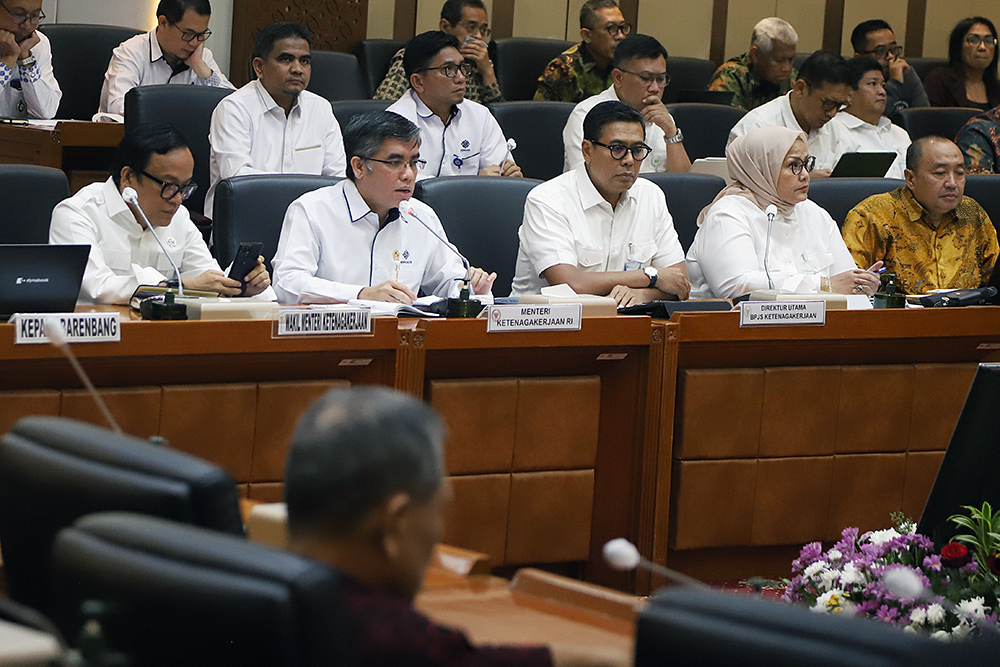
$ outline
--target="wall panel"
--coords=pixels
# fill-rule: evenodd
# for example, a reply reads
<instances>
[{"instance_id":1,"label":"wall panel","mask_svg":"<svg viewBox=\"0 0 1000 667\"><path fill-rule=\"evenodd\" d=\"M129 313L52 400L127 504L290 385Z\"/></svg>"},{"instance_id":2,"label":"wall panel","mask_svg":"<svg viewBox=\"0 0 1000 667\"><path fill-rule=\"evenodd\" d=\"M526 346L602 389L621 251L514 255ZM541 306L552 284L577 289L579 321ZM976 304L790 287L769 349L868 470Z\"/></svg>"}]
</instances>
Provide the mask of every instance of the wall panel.
<instances>
[{"instance_id":1,"label":"wall panel","mask_svg":"<svg viewBox=\"0 0 1000 667\"><path fill-rule=\"evenodd\" d=\"M966 0L928 0L927 5L923 53L924 57L947 57L947 47L948 37L955 24L962 19L974 15L974 7L992 13L991 20L997 22L996 9L996 3L991 3L992 7L988 10L980 5L987 3L979 3Z\"/></svg>"},{"instance_id":2,"label":"wall panel","mask_svg":"<svg viewBox=\"0 0 1000 667\"><path fill-rule=\"evenodd\" d=\"M578 28L578 19L576 14L580 10L578 6L573 9L574 17L569 24L572 33L571 37L566 37L569 3L548 0L543 2L528 0L516 0L514 4L514 13L513 36L555 39L579 39Z\"/></svg>"},{"instance_id":3,"label":"wall panel","mask_svg":"<svg viewBox=\"0 0 1000 667\"><path fill-rule=\"evenodd\" d=\"M753 28L756 23L763 18L775 15L778 3L774 0L741 0L737 2L728 2L728 12L725 59L728 59L745 52L749 47ZM687 55L678 53L677 55Z\"/></svg>"},{"instance_id":4,"label":"wall panel","mask_svg":"<svg viewBox=\"0 0 1000 667\"><path fill-rule=\"evenodd\" d=\"M799 36L797 52L811 52L821 48L823 44L824 17L826 0L778 0L776 13L774 14L787 21L795 28Z\"/></svg>"},{"instance_id":5,"label":"wall panel","mask_svg":"<svg viewBox=\"0 0 1000 667\"><path fill-rule=\"evenodd\" d=\"M845 0L842 39L842 54L846 57L852 57L854 52L850 42L850 36L855 26L864 21L875 18L880 18L886 21L891 25L898 43L905 44L906 36L907 0L881 0L877 4L864 0ZM877 5L877 9L872 8Z\"/></svg>"},{"instance_id":6,"label":"wall panel","mask_svg":"<svg viewBox=\"0 0 1000 667\"><path fill-rule=\"evenodd\" d=\"M393 39L393 28L395 4L394 0L369 0L369 6L367 38L372 38Z\"/></svg>"},{"instance_id":7,"label":"wall panel","mask_svg":"<svg viewBox=\"0 0 1000 667\"><path fill-rule=\"evenodd\" d=\"M704 0L678 0L668 3L647 0L644 2L640 0L638 25L639 31L657 38L665 47L669 54L688 57L709 58L710 54L712 19L712 3Z\"/></svg>"}]
</instances>

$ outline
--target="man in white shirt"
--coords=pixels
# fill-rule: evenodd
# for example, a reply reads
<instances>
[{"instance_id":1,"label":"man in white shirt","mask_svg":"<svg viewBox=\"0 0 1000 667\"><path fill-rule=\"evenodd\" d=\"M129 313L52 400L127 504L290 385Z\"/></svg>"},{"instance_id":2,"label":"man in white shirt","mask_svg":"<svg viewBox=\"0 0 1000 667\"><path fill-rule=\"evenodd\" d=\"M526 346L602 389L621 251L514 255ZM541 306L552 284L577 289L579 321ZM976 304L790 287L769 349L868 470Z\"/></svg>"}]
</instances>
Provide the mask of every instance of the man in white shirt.
<instances>
[{"instance_id":1,"label":"man in white shirt","mask_svg":"<svg viewBox=\"0 0 1000 667\"><path fill-rule=\"evenodd\" d=\"M123 120L125 94L136 86L166 84L189 84L233 89L234 87L222 73L211 52L204 44L212 33L208 28L211 13L210 0L160 0L156 10L157 26L149 32L129 39L115 49L109 64L101 94L99 110L93 120Z\"/></svg>"},{"instance_id":2,"label":"man in white shirt","mask_svg":"<svg viewBox=\"0 0 1000 667\"><path fill-rule=\"evenodd\" d=\"M36 29L45 16L41 9L43 0L4 0L0 5L0 117L11 118L34 118L49 119L55 117L61 98L61 90L53 74L51 50L48 38Z\"/></svg>"},{"instance_id":3,"label":"man in white shirt","mask_svg":"<svg viewBox=\"0 0 1000 667\"><path fill-rule=\"evenodd\" d=\"M829 121L850 104L851 76L844 58L839 55L816 50L803 64L790 92L748 112L732 129L727 143L760 127L771 126L782 126L807 133L809 153L816 158L816 168L811 174L813 178L829 176L838 156L838 127L830 125Z\"/></svg>"},{"instance_id":4,"label":"man in white shirt","mask_svg":"<svg viewBox=\"0 0 1000 667\"><path fill-rule=\"evenodd\" d=\"M606 101L595 106L584 119L582 148L585 168L571 170L535 188L528 195L519 234L520 243L512 295L537 294L544 285L567 284L578 293L612 296L621 307L657 300L687 298L690 288L683 252L661 190L648 180L637 178L641 162L651 150L644 140L645 122L639 112L620 101Z\"/></svg>"},{"instance_id":5,"label":"man in white shirt","mask_svg":"<svg viewBox=\"0 0 1000 667\"><path fill-rule=\"evenodd\" d=\"M191 181L195 163L183 137L173 127L140 125L125 135L118 149L108 181L89 185L56 206L52 215L49 241L53 244L89 244L91 249L81 288L79 303L127 304L138 286L162 284L175 277L170 263L146 225L140 212L124 200L122 193L129 187L136 192L139 204L178 267L185 288L211 290L230 296L241 295L241 282L224 276L182 203L197 187ZM247 297L265 293L271 282L261 256L257 265L245 278Z\"/></svg>"},{"instance_id":6,"label":"man in white shirt","mask_svg":"<svg viewBox=\"0 0 1000 667\"><path fill-rule=\"evenodd\" d=\"M584 119L589 111L602 102L611 100L624 102L640 112L646 124L646 142L653 150L641 163L640 173L671 172L683 173L689 171L691 163L683 143L683 135L661 99L669 80L666 50L654 37L638 34L627 37L617 45L613 62L612 77L613 85L603 92L582 101L573 110L564 129L564 171L582 167L584 161L582 152Z\"/></svg>"},{"instance_id":7,"label":"man in white shirt","mask_svg":"<svg viewBox=\"0 0 1000 667\"><path fill-rule=\"evenodd\" d=\"M274 263L276 293L282 303L341 302L359 299L411 304L420 292L444 297L457 295L467 272L454 246L448 242L440 221L429 206L412 198L416 174L424 164L420 157L420 129L401 116L387 111L370 113L354 117L344 131L345 150L350 159L346 181L305 194L291 204L285 215ZM488 293L496 276L472 267L472 289L478 294Z\"/></svg>"},{"instance_id":8,"label":"man in white shirt","mask_svg":"<svg viewBox=\"0 0 1000 667\"><path fill-rule=\"evenodd\" d=\"M406 118L418 126L421 133L422 155L428 166L417 178L460 175L522 176L521 170L511 158L500 126L486 107L465 98L466 75L471 65L464 61L457 38L441 31L429 31L416 36L406 44L402 65L412 87L387 109Z\"/></svg>"},{"instance_id":9,"label":"man in white shirt","mask_svg":"<svg viewBox=\"0 0 1000 667\"><path fill-rule=\"evenodd\" d=\"M257 78L221 101L212 116L209 138L211 148L210 187L205 200L205 215L211 218L215 190L220 180L239 175L259 173L298 173L344 177L346 165L341 129L327 100L306 90L311 76L311 32L295 22L278 22L262 28L256 39L252 63Z\"/></svg>"},{"instance_id":10,"label":"man in white shirt","mask_svg":"<svg viewBox=\"0 0 1000 667\"><path fill-rule=\"evenodd\" d=\"M883 177L904 179L906 151L911 142L909 136L905 130L895 125L884 115L887 99L883 69L879 61L869 57L858 57L848 61L855 89L851 91L850 106L831 121L839 126L838 137L838 150L840 154L851 152L895 152L898 156Z\"/></svg>"}]
</instances>

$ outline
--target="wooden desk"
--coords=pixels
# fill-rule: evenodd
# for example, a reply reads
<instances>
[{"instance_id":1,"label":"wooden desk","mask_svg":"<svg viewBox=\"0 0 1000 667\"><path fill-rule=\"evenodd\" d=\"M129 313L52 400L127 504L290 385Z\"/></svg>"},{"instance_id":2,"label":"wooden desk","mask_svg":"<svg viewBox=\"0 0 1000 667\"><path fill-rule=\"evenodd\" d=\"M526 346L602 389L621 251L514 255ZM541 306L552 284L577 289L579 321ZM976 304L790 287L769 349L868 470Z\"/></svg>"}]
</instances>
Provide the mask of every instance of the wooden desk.
<instances>
[{"instance_id":1,"label":"wooden desk","mask_svg":"<svg viewBox=\"0 0 1000 667\"><path fill-rule=\"evenodd\" d=\"M20 125L0 124L0 163L15 164L32 164L65 170L70 181L71 192L75 192L88 183L106 179L110 173L110 166L114 151L123 137L124 125L117 123L98 123L83 121L60 121L52 128Z\"/></svg>"}]
</instances>

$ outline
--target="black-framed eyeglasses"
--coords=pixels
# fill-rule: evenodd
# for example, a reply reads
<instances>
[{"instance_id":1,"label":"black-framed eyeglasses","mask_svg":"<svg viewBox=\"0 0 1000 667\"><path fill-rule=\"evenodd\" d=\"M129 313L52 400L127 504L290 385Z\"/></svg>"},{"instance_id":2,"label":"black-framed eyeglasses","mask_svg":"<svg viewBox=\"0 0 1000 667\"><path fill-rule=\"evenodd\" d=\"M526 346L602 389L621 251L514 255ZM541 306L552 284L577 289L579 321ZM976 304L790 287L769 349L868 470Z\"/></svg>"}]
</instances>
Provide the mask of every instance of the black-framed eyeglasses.
<instances>
[{"instance_id":1,"label":"black-framed eyeglasses","mask_svg":"<svg viewBox=\"0 0 1000 667\"><path fill-rule=\"evenodd\" d=\"M172 22L170 25L178 29L181 33L181 39L186 42L190 42L196 39L200 42L204 42L212 35L212 31L208 29L202 32L198 32L190 30L184 30Z\"/></svg>"},{"instance_id":2,"label":"black-framed eyeglasses","mask_svg":"<svg viewBox=\"0 0 1000 667\"><path fill-rule=\"evenodd\" d=\"M847 103L828 98L820 98L821 105L824 112L830 112L834 111L838 112L846 110L850 105L848 101ZM807 82L806 85L812 88Z\"/></svg>"},{"instance_id":3,"label":"black-framed eyeglasses","mask_svg":"<svg viewBox=\"0 0 1000 667\"><path fill-rule=\"evenodd\" d=\"M621 71L637 77L643 81L648 86L655 81L660 87L666 87L669 83L671 79L669 73L665 72L660 73L642 72L634 72L619 68Z\"/></svg>"},{"instance_id":4,"label":"black-framed eyeglasses","mask_svg":"<svg viewBox=\"0 0 1000 667\"><path fill-rule=\"evenodd\" d=\"M598 141L592 141L593 144L599 146L609 149L611 156L614 160L622 160L630 152L635 160L640 162L648 156L652 149L647 145L642 143L633 146L629 146L619 143L610 144L605 144Z\"/></svg>"},{"instance_id":5,"label":"black-framed eyeglasses","mask_svg":"<svg viewBox=\"0 0 1000 667\"><path fill-rule=\"evenodd\" d=\"M0 2L0 6L8 13L15 24L19 26L28 22L38 25L47 17L42 11L30 14L15 14L2 2Z\"/></svg>"},{"instance_id":6,"label":"black-framed eyeglasses","mask_svg":"<svg viewBox=\"0 0 1000 667\"><path fill-rule=\"evenodd\" d=\"M160 196L165 200L169 200L173 198L180 192L183 200L187 200L196 190L198 186L193 182L181 185L164 181L150 174L144 170L140 170L141 174L161 186Z\"/></svg>"},{"instance_id":7,"label":"black-framed eyeglasses","mask_svg":"<svg viewBox=\"0 0 1000 667\"><path fill-rule=\"evenodd\" d=\"M981 43L988 48L996 46L997 39L991 35L967 34L964 41L971 46L978 47Z\"/></svg>"},{"instance_id":8,"label":"black-framed eyeglasses","mask_svg":"<svg viewBox=\"0 0 1000 667\"><path fill-rule=\"evenodd\" d=\"M815 168L816 156L808 156L805 160L801 160L794 158L786 165L793 175L799 175L804 168L808 172L810 172Z\"/></svg>"},{"instance_id":9,"label":"black-framed eyeglasses","mask_svg":"<svg viewBox=\"0 0 1000 667\"><path fill-rule=\"evenodd\" d=\"M460 70L462 71L463 75L467 76L471 73L473 65L470 63L464 61L460 64L448 63L442 66L436 67L431 67L423 68L423 71L430 71L437 70L441 71L444 76L450 79L455 78Z\"/></svg>"},{"instance_id":10,"label":"black-framed eyeglasses","mask_svg":"<svg viewBox=\"0 0 1000 667\"><path fill-rule=\"evenodd\" d=\"M469 21L471 22L459 23L465 31L471 35L480 34L483 40L484 41L488 41L492 33L491 29L488 24L481 24Z\"/></svg>"},{"instance_id":11,"label":"black-framed eyeglasses","mask_svg":"<svg viewBox=\"0 0 1000 667\"><path fill-rule=\"evenodd\" d=\"M399 158L389 160L385 160L371 157L365 157L364 160L377 162L386 165L392 170L398 172L403 171L406 165L416 173L421 171L426 164L426 160L418 158L414 158L410 160L406 160Z\"/></svg>"},{"instance_id":12,"label":"black-framed eyeglasses","mask_svg":"<svg viewBox=\"0 0 1000 667\"><path fill-rule=\"evenodd\" d=\"M598 28L594 28L594 30L605 30L613 38L617 37L619 33L626 36L631 32L631 25L626 22L621 23L610 23L604 26Z\"/></svg>"},{"instance_id":13,"label":"black-framed eyeglasses","mask_svg":"<svg viewBox=\"0 0 1000 667\"><path fill-rule=\"evenodd\" d=\"M890 54L896 57L901 56L904 49L902 44L892 43L888 45L881 45L872 50L859 52L865 55L873 55L876 59L883 60L887 58Z\"/></svg>"}]
</instances>

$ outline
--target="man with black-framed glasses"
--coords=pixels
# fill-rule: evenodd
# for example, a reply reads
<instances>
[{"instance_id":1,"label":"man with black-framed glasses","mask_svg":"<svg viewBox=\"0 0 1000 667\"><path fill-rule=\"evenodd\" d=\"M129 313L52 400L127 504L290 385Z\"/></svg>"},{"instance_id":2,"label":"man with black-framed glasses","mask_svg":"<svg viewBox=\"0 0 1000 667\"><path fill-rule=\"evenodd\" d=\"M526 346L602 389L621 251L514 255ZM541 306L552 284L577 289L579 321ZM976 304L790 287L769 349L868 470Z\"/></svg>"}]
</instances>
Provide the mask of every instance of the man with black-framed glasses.
<instances>
[{"instance_id":1,"label":"man with black-framed glasses","mask_svg":"<svg viewBox=\"0 0 1000 667\"><path fill-rule=\"evenodd\" d=\"M886 103L884 115L897 124L900 120L899 112L906 108L931 106L919 76L902 57L903 46L897 43L893 30L887 22L880 19L872 19L858 24L852 32L851 41L856 57L868 56L876 59L881 65L885 81Z\"/></svg>"},{"instance_id":2,"label":"man with black-framed glasses","mask_svg":"<svg viewBox=\"0 0 1000 667\"><path fill-rule=\"evenodd\" d=\"M41 9L43 0L1 0L0 5L0 118L36 118L49 119L55 117L61 98L61 90L53 74L50 42L37 28L46 16Z\"/></svg>"},{"instance_id":3,"label":"man with black-framed glasses","mask_svg":"<svg viewBox=\"0 0 1000 667\"><path fill-rule=\"evenodd\" d=\"M93 119L123 121L125 94L136 86L166 84L189 84L234 89L219 67L205 43L212 33L208 28L211 12L210 0L160 0L156 10L157 26L149 32L130 38L115 49L109 64L101 94L99 111Z\"/></svg>"}]
</instances>

